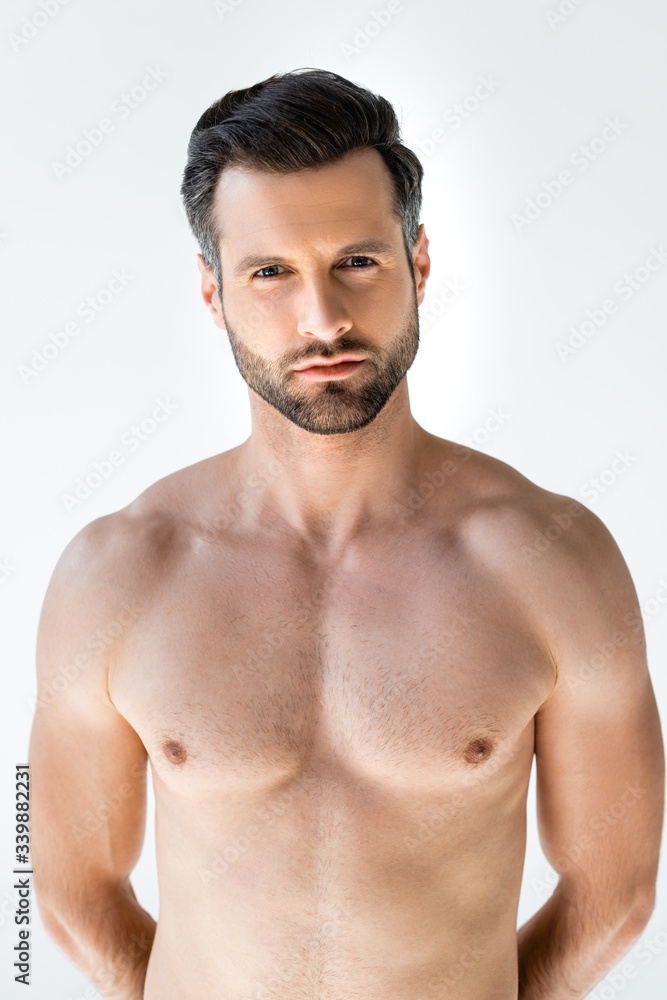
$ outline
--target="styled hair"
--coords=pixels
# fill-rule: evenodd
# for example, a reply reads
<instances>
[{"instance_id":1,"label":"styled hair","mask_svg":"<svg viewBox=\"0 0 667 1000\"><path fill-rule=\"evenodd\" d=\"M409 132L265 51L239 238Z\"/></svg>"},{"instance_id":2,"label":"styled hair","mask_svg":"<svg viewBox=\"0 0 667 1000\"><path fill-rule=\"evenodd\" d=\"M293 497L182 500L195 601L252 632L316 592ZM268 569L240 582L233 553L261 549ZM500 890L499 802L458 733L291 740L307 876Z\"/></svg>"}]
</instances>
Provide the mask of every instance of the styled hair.
<instances>
[{"instance_id":1,"label":"styled hair","mask_svg":"<svg viewBox=\"0 0 667 1000\"><path fill-rule=\"evenodd\" d=\"M285 173L331 163L355 148L370 147L378 150L392 175L394 195L392 209L403 230L404 243L408 257L417 240L422 200L421 187L423 168L415 153L401 143L400 127L392 105L384 98L331 71L314 68L301 69L273 75L247 88L230 91L214 103L202 114L190 137L180 193L188 219L206 264L214 269L220 285L219 237L214 221L213 202L217 183L223 169L232 165Z\"/></svg>"}]
</instances>

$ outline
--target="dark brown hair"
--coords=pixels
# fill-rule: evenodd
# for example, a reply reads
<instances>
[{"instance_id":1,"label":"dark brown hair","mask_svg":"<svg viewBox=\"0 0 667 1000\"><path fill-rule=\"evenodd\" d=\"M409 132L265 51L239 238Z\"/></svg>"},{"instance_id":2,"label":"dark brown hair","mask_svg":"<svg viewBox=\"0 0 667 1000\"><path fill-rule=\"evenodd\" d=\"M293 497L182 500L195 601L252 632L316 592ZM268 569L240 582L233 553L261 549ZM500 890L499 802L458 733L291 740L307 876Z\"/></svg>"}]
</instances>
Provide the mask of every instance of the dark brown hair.
<instances>
[{"instance_id":1,"label":"dark brown hair","mask_svg":"<svg viewBox=\"0 0 667 1000\"><path fill-rule=\"evenodd\" d=\"M248 88L230 91L208 108L200 118L190 137L181 189L181 193L189 222L207 265L213 267L220 286L219 237L213 220L213 200L217 182L225 167L235 165L286 173L333 162L352 149L367 146L378 149L391 173L394 185L393 211L403 227L404 243L409 257L418 236L423 168L415 153L401 143L400 127L392 105L385 99L331 71L313 68L302 68L290 72L275 74Z\"/></svg>"}]
</instances>

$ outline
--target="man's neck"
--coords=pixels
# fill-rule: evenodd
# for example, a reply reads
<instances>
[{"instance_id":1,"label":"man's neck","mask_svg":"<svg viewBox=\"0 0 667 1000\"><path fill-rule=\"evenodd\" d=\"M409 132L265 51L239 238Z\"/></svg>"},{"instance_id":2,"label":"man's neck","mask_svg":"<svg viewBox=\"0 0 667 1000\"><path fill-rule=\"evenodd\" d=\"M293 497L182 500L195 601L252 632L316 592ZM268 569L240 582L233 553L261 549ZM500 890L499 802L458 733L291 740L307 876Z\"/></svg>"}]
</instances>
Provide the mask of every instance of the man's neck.
<instances>
[{"instance_id":1,"label":"man's neck","mask_svg":"<svg viewBox=\"0 0 667 1000\"><path fill-rule=\"evenodd\" d=\"M350 433L322 435L306 431L293 424L251 390L252 434L237 451L236 479L248 498L245 508L247 515L261 524L275 524L277 519L285 522L311 543L320 543L332 552L341 549L358 534L376 524L386 524L396 517L397 501L406 494L417 478L430 435L416 422L410 411L407 382L403 380L378 416L364 428Z\"/></svg>"}]
</instances>

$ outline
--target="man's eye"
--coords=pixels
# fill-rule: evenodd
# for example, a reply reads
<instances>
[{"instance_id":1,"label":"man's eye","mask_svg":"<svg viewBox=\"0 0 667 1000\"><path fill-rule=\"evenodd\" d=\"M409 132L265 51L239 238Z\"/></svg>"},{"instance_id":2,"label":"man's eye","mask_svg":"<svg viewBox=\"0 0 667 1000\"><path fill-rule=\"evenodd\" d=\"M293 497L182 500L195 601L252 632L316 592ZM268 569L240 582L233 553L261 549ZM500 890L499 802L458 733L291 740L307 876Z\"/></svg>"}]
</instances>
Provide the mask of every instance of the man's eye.
<instances>
[{"instance_id":1,"label":"man's eye","mask_svg":"<svg viewBox=\"0 0 667 1000\"><path fill-rule=\"evenodd\" d=\"M254 277L269 279L281 273L280 269L283 265L268 265L255 272ZM366 269L375 262L369 257L361 255L356 255L347 258L347 261L353 261L352 269Z\"/></svg>"},{"instance_id":2,"label":"man's eye","mask_svg":"<svg viewBox=\"0 0 667 1000\"><path fill-rule=\"evenodd\" d=\"M280 273L275 271L282 265L269 265L262 268L257 272L256 272L255 276L262 278L269 278L275 276L272 274L262 274L263 271L274 271L274 273Z\"/></svg>"},{"instance_id":3,"label":"man's eye","mask_svg":"<svg viewBox=\"0 0 667 1000\"><path fill-rule=\"evenodd\" d=\"M355 256L346 259L349 261L361 262L365 261L370 263L370 265L374 263L370 257L364 256ZM356 264L352 265L357 269L363 269Z\"/></svg>"}]
</instances>

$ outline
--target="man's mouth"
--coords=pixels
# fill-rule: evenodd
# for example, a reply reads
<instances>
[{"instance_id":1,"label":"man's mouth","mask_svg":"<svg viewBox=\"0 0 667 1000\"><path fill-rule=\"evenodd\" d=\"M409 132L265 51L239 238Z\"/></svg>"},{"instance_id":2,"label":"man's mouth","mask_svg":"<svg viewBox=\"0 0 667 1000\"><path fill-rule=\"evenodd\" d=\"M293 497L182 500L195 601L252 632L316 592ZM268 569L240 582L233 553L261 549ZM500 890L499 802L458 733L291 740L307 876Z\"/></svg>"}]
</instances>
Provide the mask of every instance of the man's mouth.
<instances>
[{"instance_id":1,"label":"man's mouth","mask_svg":"<svg viewBox=\"0 0 667 1000\"><path fill-rule=\"evenodd\" d=\"M306 361L295 367L295 370L304 370L311 367L321 367L333 365L351 361L359 362L365 359L360 355L344 354L333 358L327 358L317 357Z\"/></svg>"},{"instance_id":2,"label":"man's mouth","mask_svg":"<svg viewBox=\"0 0 667 1000\"><path fill-rule=\"evenodd\" d=\"M365 362L363 357L351 355L344 355L336 358L326 359L320 358L312 359L297 366L294 370L308 378L323 379L342 378L352 374Z\"/></svg>"}]
</instances>

